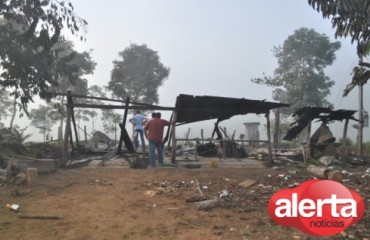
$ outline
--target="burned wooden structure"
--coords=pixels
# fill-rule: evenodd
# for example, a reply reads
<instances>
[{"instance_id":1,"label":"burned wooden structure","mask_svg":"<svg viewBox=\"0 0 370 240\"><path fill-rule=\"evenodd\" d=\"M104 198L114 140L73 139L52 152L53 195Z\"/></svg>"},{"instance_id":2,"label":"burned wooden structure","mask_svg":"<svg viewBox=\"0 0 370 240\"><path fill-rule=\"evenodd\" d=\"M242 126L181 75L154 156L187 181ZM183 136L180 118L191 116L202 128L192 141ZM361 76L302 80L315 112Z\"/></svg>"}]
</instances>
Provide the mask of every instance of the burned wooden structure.
<instances>
[{"instance_id":1,"label":"burned wooden structure","mask_svg":"<svg viewBox=\"0 0 370 240\"><path fill-rule=\"evenodd\" d=\"M272 163L271 154L270 117L269 119L270 110L283 107L288 107L289 104L255 100L251 100L242 98L233 98L209 96L195 96L182 94L177 97L176 104L176 113L175 118L178 125L187 124L205 120L216 119L212 139L216 135L221 144L226 146L226 143L231 139L223 139L220 131L219 124L222 121L237 115L256 114L264 114L267 120L267 134L268 138L267 142L269 147L269 162ZM224 155L227 148L223 146ZM172 159L174 159L175 155L173 152Z\"/></svg>"},{"instance_id":2,"label":"burned wooden structure","mask_svg":"<svg viewBox=\"0 0 370 240\"><path fill-rule=\"evenodd\" d=\"M122 146L124 144L128 153L136 153L126 128L127 116L129 110L137 109L144 110L153 110L174 111L170 119L176 123L175 126L206 120L217 119L212 138L216 134L221 142L223 141L218 125L222 121L237 115L243 115L252 113L257 114L265 114L267 121L269 153L269 161L272 162L271 155L270 119L269 118L270 110L290 106L287 104L254 100L250 100L242 98L233 98L206 96L196 96L181 94L177 97L175 107L165 107L133 102L128 98L124 101L104 98L84 96L74 95L70 91L64 96L67 96L67 117L64 138L64 153L62 165L70 158L69 154L71 150L80 148L78 137L76 123L74 117L74 108L87 108L110 109L123 109L124 113L122 121L120 125L121 131L116 155L121 154ZM172 144L172 155L171 159L174 164L176 156L176 127L169 128L163 143L164 144L168 141L170 147ZM87 98L108 101L119 102L121 105L92 104L78 103L74 102L72 98ZM74 145L72 131L72 126L75 133L75 140L76 146Z\"/></svg>"},{"instance_id":3,"label":"burned wooden structure","mask_svg":"<svg viewBox=\"0 0 370 240\"><path fill-rule=\"evenodd\" d=\"M333 110L332 108L318 107L303 107L295 112L293 115L297 120L291 124L291 127L286 134L283 140L291 141L297 137L300 132L307 128L306 158L311 155L312 151L311 152L312 148L321 148L320 143L322 145L329 144L335 142L335 140L329 130L326 124L338 121L345 121L344 126L343 135L343 139L347 139L348 124L350 119L358 122L360 121L356 119L352 116L357 112L353 110L345 110L341 109L337 110ZM319 121L322 123L319 129L311 136L311 125L314 120Z\"/></svg>"},{"instance_id":4,"label":"burned wooden structure","mask_svg":"<svg viewBox=\"0 0 370 240\"><path fill-rule=\"evenodd\" d=\"M121 154L122 146L124 143L128 153L136 153L132 142L126 129L127 116L129 110L168 110L172 111L176 108L170 107L164 107L141 103L134 102L130 102L130 99L127 97L125 101L91 96L73 95L70 90L66 94L57 94L67 96L67 115L64 138L64 146L63 157L61 165L65 165L71 157L70 152L76 149L79 149L80 147L77 131L77 127L74 116L74 108L86 108L109 109L123 109L124 113L122 121L119 125L121 130L120 135L119 142L116 154L118 155ZM72 98L80 98L101 100L111 102L117 102L122 104L120 105L94 104L79 103L75 103ZM75 140L76 146L74 145L72 131L72 126L75 133Z\"/></svg>"}]
</instances>

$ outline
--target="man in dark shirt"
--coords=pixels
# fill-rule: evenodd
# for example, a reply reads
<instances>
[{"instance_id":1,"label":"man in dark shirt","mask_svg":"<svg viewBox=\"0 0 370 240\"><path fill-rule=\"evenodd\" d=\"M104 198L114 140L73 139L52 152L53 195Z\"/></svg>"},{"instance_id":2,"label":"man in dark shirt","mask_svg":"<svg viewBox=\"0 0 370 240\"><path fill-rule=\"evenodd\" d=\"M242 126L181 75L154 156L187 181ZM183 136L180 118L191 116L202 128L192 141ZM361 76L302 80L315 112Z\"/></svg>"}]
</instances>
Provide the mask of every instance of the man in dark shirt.
<instances>
[{"instance_id":1,"label":"man in dark shirt","mask_svg":"<svg viewBox=\"0 0 370 240\"><path fill-rule=\"evenodd\" d=\"M157 113L153 114L154 118L152 119L146 124L144 128L146 137L148 139L149 143L149 156L151 164L151 168L156 166L156 159L155 150L157 150L158 157L158 161L160 165L163 165L163 150L162 145L163 135L163 131L165 126L169 126L174 123L163 119L161 119L161 113Z\"/></svg>"}]
</instances>

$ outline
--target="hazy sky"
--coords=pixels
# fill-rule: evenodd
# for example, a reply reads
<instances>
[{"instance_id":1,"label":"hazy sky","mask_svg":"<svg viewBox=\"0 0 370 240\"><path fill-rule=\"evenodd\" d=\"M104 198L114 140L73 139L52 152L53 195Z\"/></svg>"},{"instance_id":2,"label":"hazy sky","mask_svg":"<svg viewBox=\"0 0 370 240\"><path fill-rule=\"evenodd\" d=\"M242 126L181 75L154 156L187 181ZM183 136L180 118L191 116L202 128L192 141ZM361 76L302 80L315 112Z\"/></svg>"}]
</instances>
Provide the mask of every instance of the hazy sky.
<instances>
[{"instance_id":1,"label":"hazy sky","mask_svg":"<svg viewBox=\"0 0 370 240\"><path fill-rule=\"evenodd\" d=\"M272 88L252 83L251 78L261 77L263 73L271 77L278 63L271 50L275 46L282 45L285 39L301 27L311 28L320 33L324 33L333 41L340 41L342 46L333 65L326 69L326 73L335 83L328 100L334 104L336 109L345 109L358 110L358 89L353 90L348 97L342 98L343 89L351 80L351 72L357 61L355 46L351 45L350 39L335 39L330 20L322 18L320 14L310 7L307 0L162 0L112 0L100 1L72 0L76 13L88 22L87 42L82 42L72 37L77 51L86 51L93 49L92 56L97 65L95 73L87 77L90 85L105 86L109 82L114 60L118 60L118 52L122 51L132 43L145 44L151 49L157 51L163 64L171 69L169 77L159 89L160 101L159 106L174 106L177 96L182 93L196 95L210 95L272 101ZM265 120L264 116L248 115L226 121L223 125L232 131L237 128L237 134L244 133L242 122ZM334 125L332 131L339 139L342 135L343 123ZM205 128L209 135L213 127L212 121L198 124L198 128ZM370 101L369 84L364 89L365 109ZM364 128L364 140L370 140L369 128ZM349 130L349 136L354 138L356 133L352 127ZM192 137L198 137L199 133L192 130ZM169 117L165 112L164 117Z\"/></svg>"}]
</instances>

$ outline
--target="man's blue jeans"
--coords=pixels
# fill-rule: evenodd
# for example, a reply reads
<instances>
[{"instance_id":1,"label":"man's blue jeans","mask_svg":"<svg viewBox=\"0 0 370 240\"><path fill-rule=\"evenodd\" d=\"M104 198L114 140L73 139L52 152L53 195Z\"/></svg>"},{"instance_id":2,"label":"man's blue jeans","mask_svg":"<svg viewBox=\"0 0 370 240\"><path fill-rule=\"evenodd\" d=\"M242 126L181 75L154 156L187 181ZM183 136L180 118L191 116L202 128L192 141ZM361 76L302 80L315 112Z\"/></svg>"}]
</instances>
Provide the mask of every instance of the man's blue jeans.
<instances>
[{"instance_id":1,"label":"man's blue jeans","mask_svg":"<svg viewBox=\"0 0 370 240\"><path fill-rule=\"evenodd\" d=\"M156 165L156 156L155 152L157 149L158 158L158 162L161 166L163 163L163 153L162 142L160 141L149 141L149 156L151 164L151 167L155 167Z\"/></svg>"},{"instance_id":2,"label":"man's blue jeans","mask_svg":"<svg viewBox=\"0 0 370 240\"><path fill-rule=\"evenodd\" d=\"M134 140L135 148L137 151L139 144L139 136L137 135L141 135L140 136L142 147L142 151L145 151L145 146L144 131L140 129L136 129L135 132L136 130L136 136Z\"/></svg>"}]
</instances>

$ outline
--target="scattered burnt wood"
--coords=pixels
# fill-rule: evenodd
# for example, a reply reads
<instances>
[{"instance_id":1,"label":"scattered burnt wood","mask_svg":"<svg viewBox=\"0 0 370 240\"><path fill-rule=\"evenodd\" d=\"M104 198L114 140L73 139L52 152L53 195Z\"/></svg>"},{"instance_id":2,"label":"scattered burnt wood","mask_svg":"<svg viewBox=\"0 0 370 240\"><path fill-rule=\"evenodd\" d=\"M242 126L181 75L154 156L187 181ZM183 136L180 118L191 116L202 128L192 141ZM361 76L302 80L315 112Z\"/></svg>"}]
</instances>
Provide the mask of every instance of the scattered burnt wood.
<instances>
[{"instance_id":1,"label":"scattered burnt wood","mask_svg":"<svg viewBox=\"0 0 370 240\"><path fill-rule=\"evenodd\" d=\"M50 216L34 215L19 215L19 218L26 219L30 219L45 220L58 220L62 218L58 216Z\"/></svg>"},{"instance_id":2,"label":"scattered burnt wood","mask_svg":"<svg viewBox=\"0 0 370 240\"><path fill-rule=\"evenodd\" d=\"M206 200L198 202L195 203L196 206L198 210L209 210L218 207L222 207L223 205L223 200L221 199L216 198L214 199Z\"/></svg>"},{"instance_id":3,"label":"scattered burnt wood","mask_svg":"<svg viewBox=\"0 0 370 240\"><path fill-rule=\"evenodd\" d=\"M192 196L186 199L186 202L189 203L199 202L202 201L209 200L209 197L202 195L200 196Z\"/></svg>"},{"instance_id":4,"label":"scattered burnt wood","mask_svg":"<svg viewBox=\"0 0 370 240\"><path fill-rule=\"evenodd\" d=\"M217 146L213 143L211 142L207 142L209 143L202 144L198 144L197 148L197 152L199 156L206 157L217 157L218 155L218 150Z\"/></svg>"},{"instance_id":5,"label":"scattered burnt wood","mask_svg":"<svg viewBox=\"0 0 370 240\"><path fill-rule=\"evenodd\" d=\"M137 169L143 169L147 168L150 164L150 161L147 155L141 154L121 154L121 158L122 157L129 163L130 167L130 168Z\"/></svg>"},{"instance_id":6,"label":"scattered burnt wood","mask_svg":"<svg viewBox=\"0 0 370 240\"><path fill-rule=\"evenodd\" d=\"M307 168L307 171L312 174L321 178L332 180L342 183L344 178L342 173L340 171L336 170L331 170L324 167L317 166L313 165L309 165Z\"/></svg>"}]
</instances>

